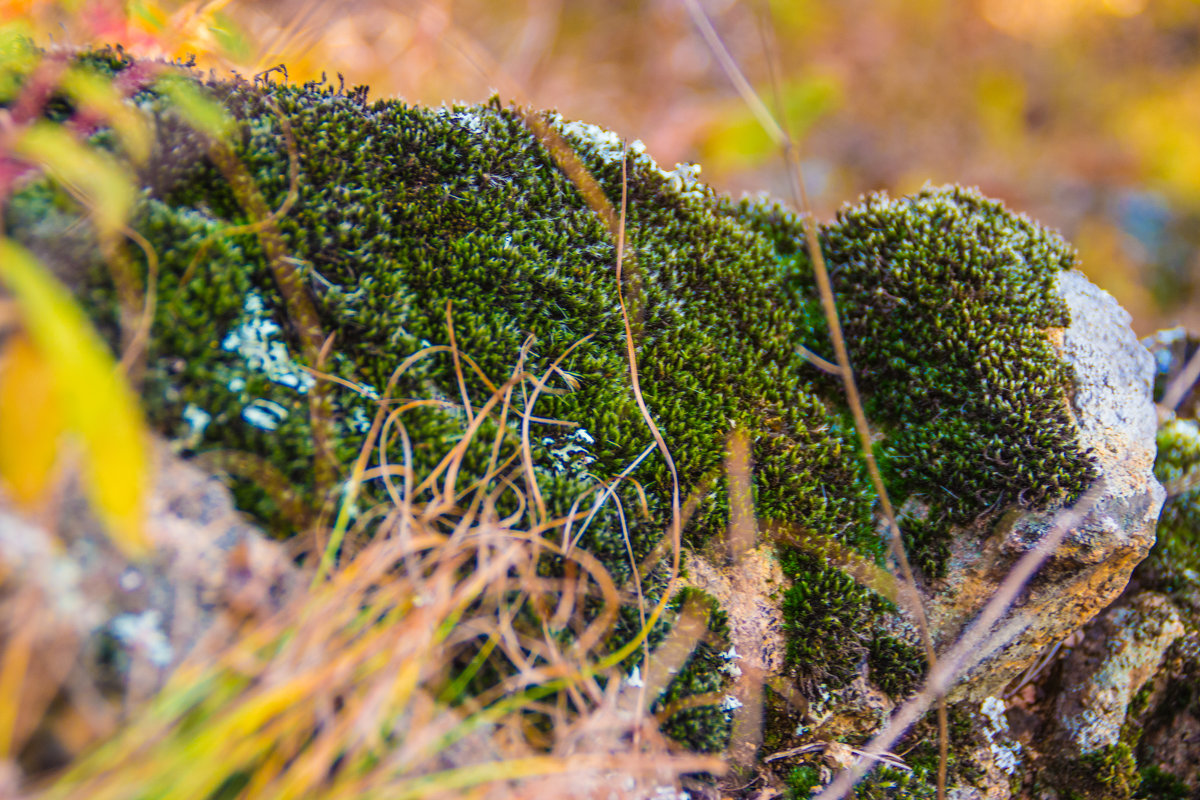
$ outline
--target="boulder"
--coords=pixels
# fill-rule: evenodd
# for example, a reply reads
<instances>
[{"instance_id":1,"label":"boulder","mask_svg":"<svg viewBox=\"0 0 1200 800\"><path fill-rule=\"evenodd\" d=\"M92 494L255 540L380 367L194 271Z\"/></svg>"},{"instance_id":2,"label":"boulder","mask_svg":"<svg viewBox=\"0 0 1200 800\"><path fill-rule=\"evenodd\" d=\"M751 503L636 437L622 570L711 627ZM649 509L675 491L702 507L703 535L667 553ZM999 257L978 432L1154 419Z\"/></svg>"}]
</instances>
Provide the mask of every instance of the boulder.
<instances>
[{"instance_id":1,"label":"boulder","mask_svg":"<svg viewBox=\"0 0 1200 800\"><path fill-rule=\"evenodd\" d=\"M132 564L108 539L100 521L90 511L79 485L72 481L56 504L57 514L39 519L0 503L0 616L23 622L10 630L10 636L30 635L29 667L22 689L13 740L23 768L34 773L57 766L100 737L111 732L124 708L133 708L155 693L183 660L221 647L247 617L262 617L280 608L299 587L298 573L284 546L267 538L260 529L235 510L230 493L220 480L175 455L161 442L154 448L155 469L146 528L154 548L151 558ZM0 652L9 641L0 633Z\"/></svg>"},{"instance_id":2,"label":"boulder","mask_svg":"<svg viewBox=\"0 0 1200 800\"><path fill-rule=\"evenodd\" d=\"M981 701L1000 692L1004 685L1025 670L1042 651L1082 626L1121 595L1135 566L1145 558L1155 541L1155 526L1166 493L1153 473L1157 419L1152 396L1154 361L1130 328L1130 317L1111 296L1092 284L1077 270L1062 273L1057 287L1070 308L1071 325L1055 335L1063 357L1075 377L1068 397L1081 434L1081 446L1090 450L1099 467L1098 475L1083 497L1089 507L1083 519L1066 533L1063 542L998 624L986 650L979 653L979 662L964 675L950 697ZM1011 512L981 521L981 530L954 536L948 582L925 587L927 611L940 641L946 644L974 617L995 592L1015 562L1053 526L1063 504L1032 513Z\"/></svg>"}]
</instances>

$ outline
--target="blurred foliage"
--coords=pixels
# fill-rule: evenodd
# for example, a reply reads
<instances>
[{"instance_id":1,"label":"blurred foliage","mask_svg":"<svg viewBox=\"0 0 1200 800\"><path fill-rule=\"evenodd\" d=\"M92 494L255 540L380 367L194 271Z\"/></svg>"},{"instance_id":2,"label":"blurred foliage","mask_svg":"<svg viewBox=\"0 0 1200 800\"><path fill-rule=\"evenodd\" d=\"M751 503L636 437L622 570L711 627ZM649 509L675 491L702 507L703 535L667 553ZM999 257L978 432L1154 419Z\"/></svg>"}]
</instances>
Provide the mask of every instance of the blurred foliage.
<instances>
[{"instance_id":1,"label":"blurred foliage","mask_svg":"<svg viewBox=\"0 0 1200 800\"><path fill-rule=\"evenodd\" d=\"M732 54L768 102L781 104L793 133L802 137L806 174L817 212L823 216L868 190L910 193L928 181L974 185L1058 229L1084 253L1084 270L1129 309L1140 332L1174 322L1200 326L1195 246L1200 240L1200 3L1185 0L709 0L704 5ZM34 32L73 44L120 42L137 55L197 56L199 65L250 75L283 64L293 82L325 77L426 104L483 100L494 91L638 138L665 167L683 161L702 163L705 180L721 190L790 196L778 154L741 102L680 4L674 0L363 0L323 4L312 0L142 0L4 1L0 12ZM778 53L780 98L771 89L770 52Z\"/></svg>"},{"instance_id":2,"label":"blurred foliage","mask_svg":"<svg viewBox=\"0 0 1200 800\"><path fill-rule=\"evenodd\" d=\"M130 556L144 556L150 547L144 527L148 441L138 403L113 358L69 293L36 256L6 238L0 230L0 300L6 305L5 328L0 344L0 490L29 510L44 510L55 495L65 466L80 468L92 508L103 521L115 545ZM104 254L119 272L121 243L137 190L128 169L88 141L88 135L103 123L135 164L149 154L149 132L142 117L127 106L113 84L59 58L45 57L31 46L21 18L0 24L0 99L7 103L0 161L0 205L7 204L16 188L36 174L49 176L62 193L61 201L81 207Z\"/></svg>"}]
</instances>

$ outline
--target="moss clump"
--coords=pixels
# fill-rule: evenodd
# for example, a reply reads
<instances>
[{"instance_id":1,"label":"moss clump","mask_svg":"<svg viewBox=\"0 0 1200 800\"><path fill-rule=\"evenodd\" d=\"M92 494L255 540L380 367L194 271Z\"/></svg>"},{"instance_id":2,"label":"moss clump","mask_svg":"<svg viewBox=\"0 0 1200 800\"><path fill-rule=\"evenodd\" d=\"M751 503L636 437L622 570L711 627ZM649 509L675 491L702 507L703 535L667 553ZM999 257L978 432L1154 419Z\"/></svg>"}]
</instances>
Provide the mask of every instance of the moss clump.
<instances>
[{"instance_id":1,"label":"moss clump","mask_svg":"<svg viewBox=\"0 0 1200 800\"><path fill-rule=\"evenodd\" d=\"M684 589L671 602L678 609L691 598L708 611L708 634L693 650L666 691L658 700L653 710L657 713L691 697L722 692L728 687L730 658L726 654L730 648L727 618L714 599L695 589ZM736 704L730 696L723 703L684 709L670 715L663 722L662 729L667 735L698 752L718 752L727 747L732 730L731 712Z\"/></svg>"},{"instance_id":2,"label":"moss clump","mask_svg":"<svg viewBox=\"0 0 1200 800\"><path fill-rule=\"evenodd\" d=\"M150 419L186 453L251 453L256 460L231 476L239 505L282 536L302 528L343 491L318 479L323 458L347 471L392 376L394 401L411 400L381 448L387 461L433 477L407 498L418 505L479 488L496 510L532 527L604 496L590 520L570 532L624 586L659 542L670 515L671 473L654 448L631 386L618 290L629 300L642 394L672 453L684 493L715 477L684 535L697 547L725 530L728 514L720 479L727 436L740 427L753 443L755 509L761 519L824 534L881 561L885 550L872 517L873 501L838 385L807 362L795 345L830 352L799 219L769 201L732 203L696 181L688 167L666 172L635 148L628 158L627 270L619 287L612 239L517 111L498 104L427 109L323 86L233 82L205 86L238 123L227 158L212 159L207 141L187 127L166 97L149 88L134 97L159 132L155 157L140 170L144 193L133 225L158 253L156 316L142 385ZM878 447L893 492L926 500L935 525L947 525L999 503L1039 504L1077 494L1092 474L1065 411L1065 373L1043 331L1066 323L1066 310L1051 292L1054 276L1074 259L1061 240L971 191L946 187L897 201L876 195L821 231L872 418L886 435ZM794 585L785 598L791 664L807 686L845 684L870 653L879 683L904 692L914 670L876 624L889 608L834 567L803 552L783 552L780 559ZM26 185L5 209L6 229L36 251L88 278L74 281L101 327L119 342L115 294L69 195L46 181ZM622 193L622 146L614 134L549 116L615 205ZM231 183L231 163L249 178L267 208L288 208L270 227L279 251L270 255ZM540 390L520 380L466 442L453 480L442 462L500 386L513 374L545 377ZM289 273L316 317L300 320L277 278ZM356 514L389 500L388 486L376 479L363 488ZM712 653L695 656L694 690L714 686ZM528 414L534 468L521 468L522 416ZM650 603L665 586L661 564L643 581ZM689 742L693 728L721 729L711 716L676 723ZM934 573L945 545L931 532L926 560ZM99 56L93 65L115 74L129 66L122 58ZM311 342L333 340L318 364ZM617 626L614 642L629 634L632 618ZM288 168L295 165L299 183L292 197Z\"/></svg>"},{"instance_id":3,"label":"moss clump","mask_svg":"<svg viewBox=\"0 0 1200 800\"><path fill-rule=\"evenodd\" d=\"M892 636L882 635L873 639L869 647L868 662L872 676L879 687L893 697L903 697L916 690L926 674L927 665L924 654L918 647Z\"/></svg>"},{"instance_id":4,"label":"moss clump","mask_svg":"<svg viewBox=\"0 0 1200 800\"><path fill-rule=\"evenodd\" d=\"M1135 576L1143 585L1170 594L1182 591L1200 583L1200 487L1185 488L1188 478L1194 477L1200 466L1200 424L1191 419L1174 419L1161 426L1157 437L1158 453L1154 469L1156 477L1166 486L1183 488L1166 501L1156 529L1157 541L1149 556L1137 569Z\"/></svg>"},{"instance_id":5,"label":"moss clump","mask_svg":"<svg viewBox=\"0 0 1200 800\"><path fill-rule=\"evenodd\" d=\"M807 765L794 768L786 777L786 784L788 788L788 800L808 800L815 789L821 785L819 773L816 767Z\"/></svg>"},{"instance_id":6,"label":"moss clump","mask_svg":"<svg viewBox=\"0 0 1200 800\"><path fill-rule=\"evenodd\" d=\"M1151 687L1146 684L1133 698L1116 742L1079 758L1059 760L1048 772L1050 781L1062 791L1068 800L1131 800L1139 795L1143 774L1139 766L1137 752L1143 733L1141 718L1146 709Z\"/></svg>"},{"instance_id":7,"label":"moss clump","mask_svg":"<svg viewBox=\"0 0 1200 800\"><path fill-rule=\"evenodd\" d=\"M1155 765L1151 765L1141 771L1141 781L1135 797L1147 800L1189 800L1195 796L1192 790L1180 779L1163 771Z\"/></svg>"},{"instance_id":8,"label":"moss clump","mask_svg":"<svg viewBox=\"0 0 1200 800\"><path fill-rule=\"evenodd\" d=\"M933 800L937 795L933 775L919 768L910 771L889 767L880 767L874 771L856 787L855 797L864 800Z\"/></svg>"},{"instance_id":9,"label":"moss clump","mask_svg":"<svg viewBox=\"0 0 1200 800\"><path fill-rule=\"evenodd\" d=\"M1074 499L1092 481L1096 467L1083 453L1061 389L1071 378L1044 331L1069 325L1067 307L1054 288L1058 274L1075 264L1075 252L1057 235L973 191L957 188L926 190L911 198L876 196L841 212L823 236L849 344L867 400L867 415L889 432L879 451L897 495L918 497L941 512L934 517L962 523L987 508L1018 504L1037 508L1052 500ZM920 561L924 542L942 546L929 530L914 538ZM936 557L925 569L938 569Z\"/></svg>"}]
</instances>

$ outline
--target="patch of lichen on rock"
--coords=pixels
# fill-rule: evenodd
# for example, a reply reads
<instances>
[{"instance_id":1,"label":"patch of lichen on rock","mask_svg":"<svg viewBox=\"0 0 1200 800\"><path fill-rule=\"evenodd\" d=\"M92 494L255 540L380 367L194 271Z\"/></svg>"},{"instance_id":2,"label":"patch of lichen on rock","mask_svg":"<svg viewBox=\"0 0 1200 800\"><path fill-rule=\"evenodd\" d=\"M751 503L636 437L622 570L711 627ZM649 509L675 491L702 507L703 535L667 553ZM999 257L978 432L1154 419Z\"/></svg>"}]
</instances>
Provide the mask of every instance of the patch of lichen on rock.
<instances>
[{"instance_id":1,"label":"patch of lichen on rock","mask_svg":"<svg viewBox=\"0 0 1200 800\"><path fill-rule=\"evenodd\" d=\"M1118 788L1129 787L1124 793L1110 793L1104 797L1169 798L1194 796L1200 780L1195 761L1195 737L1186 732L1194 730L1200 711L1197 689L1200 679L1200 484L1200 423L1186 415L1166 420L1158 430L1155 475L1169 491L1156 530L1157 540L1149 555L1135 570L1130 583L1131 590L1161 592L1179 613L1186 632L1169 647L1156 673L1148 680L1128 708L1120 742L1095 757L1106 759L1104 775L1115 776L1110 784Z\"/></svg>"},{"instance_id":2,"label":"patch of lichen on rock","mask_svg":"<svg viewBox=\"0 0 1200 800\"><path fill-rule=\"evenodd\" d=\"M167 99L148 89L134 99L156 122L156 156L140 171L145 191L134 225L158 253L155 315L142 392L152 421L187 453L233 451L256 454L280 479L283 496L257 473L232 478L241 507L282 535L297 529L288 507L319 508L308 395L319 380L306 367L331 377L332 453L343 466L356 457L383 390L402 362L423 351L398 377L391 398L415 401L384 446L388 461L445 481L443 458L461 440L473 416L515 372L545 378L535 406L530 382L514 389L467 443L455 484L426 486L416 504L467 489L496 460L515 464L490 486L498 513L523 513L521 524L541 524L520 455L522 414L537 416L530 429L536 487L550 517L590 508L619 475L626 475L588 522L570 531L624 586L660 541L670 519L671 472L654 449L630 382L612 239L517 111L498 104L429 109L323 86L230 82L206 86L239 123L231 148L270 208L290 207L273 224L332 344L322 364L310 363L250 220L199 136L182 123ZM873 518L873 499L838 383L808 363L796 345L829 355L830 347L798 218L769 201L734 202L716 195L685 166L667 173L634 146L622 171L622 144L613 133L549 116L615 205L628 189L626 296L630 304L642 394L671 451L684 494L709 481L684 537L695 548L724 533L728 516L722 469L728 435L740 427L753 441L754 504L759 519L829 535L881 562L886 549ZM1065 309L1050 291L1055 274L1074 260L1061 240L972 192L951 187L900 200L876 197L844 212L821 233L872 418L885 434L877 447L893 492L923 499L946 525L999 504L1039 504L1077 494L1093 473L1066 416L1065 374L1043 330L1065 324ZM874 668L903 663L903 674L881 681L899 692L912 686L912 666L878 623L891 607L809 553L783 552L792 669L808 686L844 684L869 655ZM103 328L117 341L114 293L92 249L81 245L70 199L43 181L24 187L5 211L7 228L36 251L93 276L77 286ZM389 499L382 481L370 481L359 498L359 514ZM650 599L665 586L662 563L644 581ZM96 62L115 73L127 63L109 56ZM291 164L298 168L298 194L289 202ZM630 621L617 626L614 643L630 635ZM449 317L462 368L455 368Z\"/></svg>"}]
</instances>

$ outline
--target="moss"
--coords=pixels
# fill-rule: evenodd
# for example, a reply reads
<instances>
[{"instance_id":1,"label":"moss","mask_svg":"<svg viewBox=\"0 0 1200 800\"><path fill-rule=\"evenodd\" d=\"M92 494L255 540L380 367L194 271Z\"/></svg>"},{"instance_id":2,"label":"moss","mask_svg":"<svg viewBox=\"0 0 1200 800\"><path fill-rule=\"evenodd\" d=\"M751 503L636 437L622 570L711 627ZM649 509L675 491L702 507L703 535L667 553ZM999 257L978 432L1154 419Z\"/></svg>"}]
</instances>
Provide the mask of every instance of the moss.
<instances>
[{"instance_id":1,"label":"moss","mask_svg":"<svg viewBox=\"0 0 1200 800\"><path fill-rule=\"evenodd\" d=\"M803 765L795 768L789 772L786 778L786 783L788 791L788 800L807 800L812 795L813 791L821 785L819 773L816 767L808 765Z\"/></svg>"},{"instance_id":2,"label":"moss","mask_svg":"<svg viewBox=\"0 0 1200 800\"><path fill-rule=\"evenodd\" d=\"M1135 577L1146 586L1169 594L1179 592L1200 583L1200 487L1195 487L1169 497L1160 516L1156 531L1157 541L1148 558L1138 566ZM1200 464L1200 424L1190 419L1174 419L1163 425L1157 435L1158 454L1154 468L1156 477L1167 486L1193 475Z\"/></svg>"},{"instance_id":3,"label":"moss","mask_svg":"<svg viewBox=\"0 0 1200 800\"><path fill-rule=\"evenodd\" d=\"M1138 792L1142 777L1135 753L1142 734L1142 728L1136 721L1134 712L1126 721L1117 742L1078 758L1061 760L1051 769L1047 771L1053 784L1059 788L1066 797L1081 800L1132 800Z\"/></svg>"},{"instance_id":4,"label":"moss","mask_svg":"<svg viewBox=\"0 0 1200 800\"><path fill-rule=\"evenodd\" d=\"M783 594L782 608L787 636L787 657L804 681L814 689L821 684L841 686L853 678L866 652L874 614L870 602L870 592L840 570L815 562L809 556L792 554L792 558L783 560L788 566L794 582Z\"/></svg>"},{"instance_id":5,"label":"moss","mask_svg":"<svg viewBox=\"0 0 1200 800\"><path fill-rule=\"evenodd\" d=\"M927 664L923 651L916 646L892 636L881 634L872 639L868 653L868 662L873 680L884 691L894 697L904 697L916 690L925 677Z\"/></svg>"},{"instance_id":6,"label":"moss","mask_svg":"<svg viewBox=\"0 0 1200 800\"><path fill-rule=\"evenodd\" d=\"M888 433L878 451L896 495L918 498L935 509L932 520L966 522L985 509L1015 504L1036 508L1077 497L1095 477L1095 463L1082 450L1062 389L1071 377L1043 331L1069 325L1068 310L1054 288L1058 273L1075 265L1075 252L1057 235L970 189L926 189L914 197L894 199L879 194L840 212L837 221L824 229L823 242L833 273L840 310L870 418ZM944 542L926 525L911 541L926 572L940 573L945 557Z\"/></svg>"},{"instance_id":7,"label":"moss","mask_svg":"<svg viewBox=\"0 0 1200 800\"><path fill-rule=\"evenodd\" d=\"M657 711L689 697L722 692L728 689L730 659L726 654L730 649L727 617L712 597L698 590L688 588L680 592L671 602L674 609L681 608L691 598L699 602L708 611L708 633L695 647L668 688L658 700L653 710ZM728 746L731 733L733 704L726 701L719 705L708 705L682 710L666 718L661 729L669 736L697 752L720 752Z\"/></svg>"},{"instance_id":8,"label":"moss","mask_svg":"<svg viewBox=\"0 0 1200 800\"><path fill-rule=\"evenodd\" d=\"M880 767L874 771L856 787L855 796L861 800L933 800L936 796L936 778L923 768L915 768L910 771L888 767Z\"/></svg>"},{"instance_id":9,"label":"moss","mask_svg":"<svg viewBox=\"0 0 1200 800\"><path fill-rule=\"evenodd\" d=\"M577 536L623 586L667 529L672 478L652 443L631 386L617 288L629 298L643 398L668 442L684 493L721 470L728 433L739 426L753 441L755 509L761 519L826 534L882 563L886 549L873 520L873 498L838 384L797 353L797 343L827 355L830 347L798 218L769 201L734 202L716 195L687 169L665 172L635 148L628 162L628 272L618 288L611 237L514 109L488 105L428 109L323 86L233 82L206 86L239 123L232 150L269 208L290 207L275 223L284 259L271 265L225 175L163 97L148 88L133 98L153 120L158 139L153 160L139 171L144 191L133 225L158 253L157 306L142 392L152 422L187 454L253 453L258 461L229 471L238 504L280 536L292 535L342 490L319 482L312 408L331 420L330 453L343 468L356 456L382 390L405 359L426 350L398 376L392 397L424 400L401 417L415 475L429 475L464 435L468 420L512 374L520 371L547 379L536 405L528 382L510 394L507 418L489 417L466 447L454 490L463 491L485 474L497 442L500 461L519 455L522 413L565 423L530 426L537 489L550 515L566 515L578 499L629 472ZM1093 473L1065 411L1066 370L1055 358L1043 329L1066 324L1066 309L1051 293L1054 276L1074 260L1062 240L973 192L948 187L897 200L873 195L821 231L870 414L884 435L877 446L892 491L930 506L930 530L908 533L928 574L944 562L946 526L997 504L1040 505L1077 494ZM809 690L847 683L870 655L875 680L897 693L912 685L913 660L878 635L886 605L821 559L784 549L780 560L793 585L784 597L790 663ZM103 330L119 342L113 289L69 197L44 182L32 182L4 209L6 229L37 252L90 278L73 281ZM612 133L550 116L615 205L622 194L621 144ZM524 512L523 525L539 523L529 476L516 466L476 489L495 492L499 514ZM700 505L684 536L696 548L725 531L728 512L718 485ZM719 708L669 722L678 736L700 748L716 746ZM699 650L678 683L703 692L720 684L713 652ZM317 319L298 320L275 282L279 268L294 270ZM478 366L459 379L450 353L425 349L450 342L449 314L458 348ZM365 485L357 511L390 501L381 480ZM405 461L404 439L396 432L383 447L389 464ZM626 613L612 635L614 645L636 631L636 614ZM645 581L651 603L666 586L662 566ZM129 61L110 55L94 59L97 70L120 72ZM321 365L305 341L334 339ZM289 201L289 164L299 168L298 194ZM444 487L432 486L409 499L421 504ZM339 379L317 384L305 366Z\"/></svg>"},{"instance_id":10,"label":"moss","mask_svg":"<svg viewBox=\"0 0 1200 800\"><path fill-rule=\"evenodd\" d=\"M1151 765L1141 770L1141 778L1140 785L1135 795L1136 798L1148 800L1191 800L1195 795L1182 780L1163 771L1155 765Z\"/></svg>"}]
</instances>

